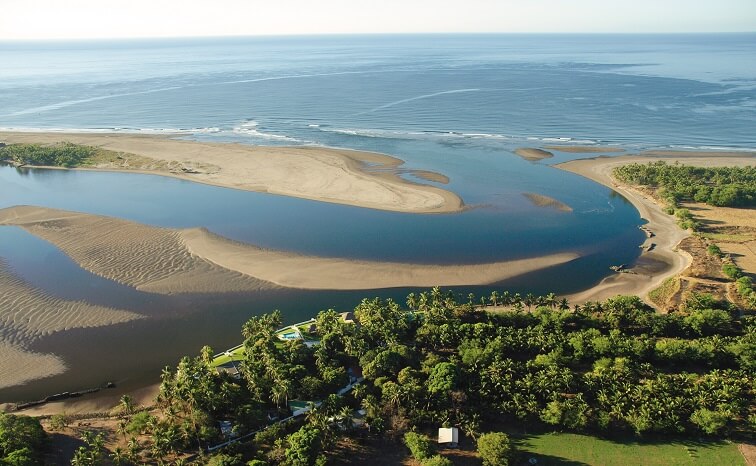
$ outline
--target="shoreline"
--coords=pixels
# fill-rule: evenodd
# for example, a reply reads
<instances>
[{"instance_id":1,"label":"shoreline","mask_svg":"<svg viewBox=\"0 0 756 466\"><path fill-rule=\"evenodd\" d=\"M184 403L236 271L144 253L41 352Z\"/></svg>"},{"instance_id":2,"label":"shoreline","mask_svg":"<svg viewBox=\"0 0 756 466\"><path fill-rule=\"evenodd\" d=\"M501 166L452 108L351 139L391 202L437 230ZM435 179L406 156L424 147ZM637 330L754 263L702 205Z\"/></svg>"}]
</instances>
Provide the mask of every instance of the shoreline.
<instances>
[{"instance_id":1,"label":"shoreline","mask_svg":"<svg viewBox=\"0 0 756 466\"><path fill-rule=\"evenodd\" d=\"M424 170L401 169L404 160L384 154L346 149L303 146L251 146L235 143L212 143L175 139L168 135L137 135L114 133L0 132L0 143L52 144L64 142L92 146L118 153L124 156L119 161L105 161L90 167L78 167L73 170L88 170L138 173L164 176L227 188L275 194L318 201L382 210L410 213L454 213L466 209L463 200L456 194L448 190L403 179L400 174L418 174L417 178L444 184L449 181L445 175Z\"/></svg>"},{"instance_id":2,"label":"shoreline","mask_svg":"<svg viewBox=\"0 0 756 466\"><path fill-rule=\"evenodd\" d=\"M612 175L612 170L616 167L633 163L645 163L659 161L689 165L709 167L717 166L756 165L756 156L746 152L721 154L713 158L711 152L694 152L657 153L643 153L635 155L605 156L575 160L554 165L553 167L582 176L616 191L625 197L638 211L642 219L648 221L642 228L653 233L653 237L647 237L641 247L643 251L634 265L625 273L616 273L605 278L593 287L565 296L572 304L581 304L587 301L599 301L620 294L638 295L647 303L657 308L648 298L648 293L658 287L666 279L680 274L690 266L693 258L687 253L677 248L680 242L692 234L688 231L684 231L677 225L675 217L665 213L661 205L650 196L631 186L618 182ZM652 244L654 250L648 250Z\"/></svg>"}]
</instances>

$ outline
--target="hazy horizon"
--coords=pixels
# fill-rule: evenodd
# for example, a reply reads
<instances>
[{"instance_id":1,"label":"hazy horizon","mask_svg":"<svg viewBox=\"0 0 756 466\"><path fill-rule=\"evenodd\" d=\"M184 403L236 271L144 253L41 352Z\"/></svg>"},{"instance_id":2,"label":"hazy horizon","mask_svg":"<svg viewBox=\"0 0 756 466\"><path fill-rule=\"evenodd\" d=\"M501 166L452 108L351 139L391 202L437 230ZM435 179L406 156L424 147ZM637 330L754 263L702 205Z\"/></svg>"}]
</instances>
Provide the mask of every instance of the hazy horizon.
<instances>
[{"instance_id":1,"label":"hazy horizon","mask_svg":"<svg viewBox=\"0 0 756 466\"><path fill-rule=\"evenodd\" d=\"M399 0L386 0L382 3L356 6L347 0L326 0L316 3L297 0L287 0L273 4L252 4L243 0L226 0L221 7L202 0L189 1L167 0L160 2L133 0L127 3L101 0L72 0L65 2L50 0L6 0L0 20L0 41L157 38L234 37L375 34L605 34L756 33L756 6L752 0L732 0L692 2L680 0L665 1L639 0L631 4L617 1L575 0L566 5L562 0L506 1L469 0L463 4L446 0L403 2Z\"/></svg>"}]
</instances>

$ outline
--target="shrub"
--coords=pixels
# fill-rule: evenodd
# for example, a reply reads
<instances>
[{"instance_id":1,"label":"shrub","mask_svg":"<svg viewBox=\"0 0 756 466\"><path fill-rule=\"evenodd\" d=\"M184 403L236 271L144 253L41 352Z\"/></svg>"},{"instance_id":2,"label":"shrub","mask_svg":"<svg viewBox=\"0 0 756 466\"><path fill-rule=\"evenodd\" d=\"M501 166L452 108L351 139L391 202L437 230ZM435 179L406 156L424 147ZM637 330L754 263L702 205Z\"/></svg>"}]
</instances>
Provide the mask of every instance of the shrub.
<instances>
[{"instance_id":1,"label":"shrub","mask_svg":"<svg viewBox=\"0 0 756 466\"><path fill-rule=\"evenodd\" d=\"M422 466L453 466L453 462L447 458L440 455L437 455L421 461Z\"/></svg>"},{"instance_id":2,"label":"shrub","mask_svg":"<svg viewBox=\"0 0 756 466\"><path fill-rule=\"evenodd\" d=\"M407 432L404 436L404 443L410 451L413 457L419 460L424 460L430 458L433 452L433 446L430 439L426 436L415 432Z\"/></svg>"},{"instance_id":3,"label":"shrub","mask_svg":"<svg viewBox=\"0 0 756 466\"><path fill-rule=\"evenodd\" d=\"M722 257L723 254L721 250L717 245L713 244L712 244L707 247L707 250L708 254L718 257Z\"/></svg>"},{"instance_id":4,"label":"shrub","mask_svg":"<svg viewBox=\"0 0 756 466\"><path fill-rule=\"evenodd\" d=\"M722 271L727 277L731 279L735 279L739 278L742 274L742 272L735 264L731 263L725 263L722 267Z\"/></svg>"},{"instance_id":5,"label":"shrub","mask_svg":"<svg viewBox=\"0 0 756 466\"><path fill-rule=\"evenodd\" d=\"M505 466L509 464L509 459L512 449L510 440L506 434L498 432L492 432L480 436L477 442L478 451L483 462L483 466Z\"/></svg>"}]
</instances>

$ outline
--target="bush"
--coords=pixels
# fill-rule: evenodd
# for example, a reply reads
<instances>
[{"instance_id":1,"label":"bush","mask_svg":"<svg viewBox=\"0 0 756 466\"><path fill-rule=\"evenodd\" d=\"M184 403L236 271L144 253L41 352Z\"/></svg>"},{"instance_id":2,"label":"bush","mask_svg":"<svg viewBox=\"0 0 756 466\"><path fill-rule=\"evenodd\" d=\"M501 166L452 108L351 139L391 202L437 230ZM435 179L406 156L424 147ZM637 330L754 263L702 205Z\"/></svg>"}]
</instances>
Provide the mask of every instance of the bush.
<instances>
[{"instance_id":1,"label":"bush","mask_svg":"<svg viewBox=\"0 0 756 466\"><path fill-rule=\"evenodd\" d=\"M712 244L707 247L707 251L710 255L718 257L722 257L723 254L721 250L717 245L713 244Z\"/></svg>"},{"instance_id":2,"label":"bush","mask_svg":"<svg viewBox=\"0 0 756 466\"><path fill-rule=\"evenodd\" d=\"M47 437L38 419L22 415L15 415L0 413L0 464L39 465L43 464L42 457Z\"/></svg>"},{"instance_id":3,"label":"bush","mask_svg":"<svg viewBox=\"0 0 756 466\"><path fill-rule=\"evenodd\" d=\"M422 466L453 466L453 462L447 458L440 455L437 455L421 461Z\"/></svg>"},{"instance_id":4,"label":"bush","mask_svg":"<svg viewBox=\"0 0 756 466\"><path fill-rule=\"evenodd\" d=\"M512 449L510 440L506 434L498 432L492 432L480 436L477 442L477 447L484 466L505 466L509 464L509 459Z\"/></svg>"},{"instance_id":5,"label":"bush","mask_svg":"<svg viewBox=\"0 0 756 466\"><path fill-rule=\"evenodd\" d=\"M728 278L733 279L738 279L742 275L742 271L733 263L725 263L722 267L722 271Z\"/></svg>"},{"instance_id":6,"label":"bush","mask_svg":"<svg viewBox=\"0 0 756 466\"><path fill-rule=\"evenodd\" d=\"M419 460L424 460L430 458L433 453L433 445L431 441L427 436L413 432L407 432L404 436L404 443L410 451L413 457Z\"/></svg>"}]
</instances>

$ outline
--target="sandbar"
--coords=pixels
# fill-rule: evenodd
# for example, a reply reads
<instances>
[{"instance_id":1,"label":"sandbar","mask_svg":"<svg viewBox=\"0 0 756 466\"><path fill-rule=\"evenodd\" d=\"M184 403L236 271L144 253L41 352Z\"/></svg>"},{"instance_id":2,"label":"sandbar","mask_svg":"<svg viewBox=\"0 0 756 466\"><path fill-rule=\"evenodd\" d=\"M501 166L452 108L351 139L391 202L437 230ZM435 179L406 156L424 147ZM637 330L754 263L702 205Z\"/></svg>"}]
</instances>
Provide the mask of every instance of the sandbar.
<instances>
[{"instance_id":1,"label":"sandbar","mask_svg":"<svg viewBox=\"0 0 756 466\"><path fill-rule=\"evenodd\" d=\"M528 161L537 161L553 157L552 153L542 149L534 148L518 148L513 152L517 155Z\"/></svg>"},{"instance_id":2,"label":"sandbar","mask_svg":"<svg viewBox=\"0 0 756 466\"><path fill-rule=\"evenodd\" d=\"M539 207L543 207L552 208L562 212L572 212L573 210L570 206L562 202L548 196L543 195L534 193L523 193L523 195L531 201L535 205Z\"/></svg>"},{"instance_id":3,"label":"sandbar","mask_svg":"<svg viewBox=\"0 0 756 466\"><path fill-rule=\"evenodd\" d=\"M555 167L578 174L613 189L621 194L636 207L642 218L646 220L645 228L654 233L654 237L647 239L642 246L644 250L634 267L627 273L617 273L606 278L597 285L591 288L567 297L573 303L602 300L619 294L628 295L638 295L651 304L647 297L648 292L658 287L665 279L679 274L689 266L692 260L690 256L677 248L681 241L689 236L691 232L680 229L674 217L665 213L660 205L649 195L637 189L619 182L612 177L612 170L616 167L632 163L646 163L655 161L678 162L686 165L707 167L722 166L756 166L756 155L747 152L736 153L725 156L711 157L708 152L695 153L686 151L686 155L628 155L577 160L555 165ZM646 250L653 243L655 247L650 251Z\"/></svg>"},{"instance_id":4,"label":"sandbar","mask_svg":"<svg viewBox=\"0 0 756 466\"><path fill-rule=\"evenodd\" d=\"M550 146L545 146L545 149L553 150L566 153L620 153L626 151L623 149L618 147L606 146L568 146L552 145Z\"/></svg>"},{"instance_id":5,"label":"sandbar","mask_svg":"<svg viewBox=\"0 0 756 466\"><path fill-rule=\"evenodd\" d=\"M451 191L432 186L410 182L400 177L397 170L404 162L397 158L382 154L324 147L270 147L225 143L210 143L172 139L165 136L96 133L0 132L0 142L51 144L67 142L98 147L114 152L137 155L135 158L122 157L116 161L103 162L91 168L107 170L146 172L230 188L271 193L307 199L383 210L416 213L439 213L456 212L465 208L462 199ZM433 176L425 172L426 179Z\"/></svg>"},{"instance_id":6,"label":"sandbar","mask_svg":"<svg viewBox=\"0 0 756 466\"><path fill-rule=\"evenodd\" d=\"M310 256L266 249L224 238L201 228L178 230L148 226L116 218L30 206L19 206L0 210L0 224L18 226L58 247L81 266L93 273L147 292L170 293L244 292L279 287L309 289L354 290L414 286L420 287L491 284L519 275L568 262L578 257L577 253L567 252L532 258L468 265L432 265L382 262Z\"/></svg>"}]
</instances>

